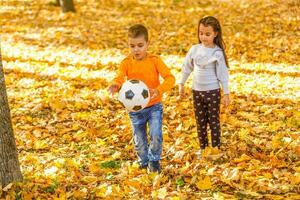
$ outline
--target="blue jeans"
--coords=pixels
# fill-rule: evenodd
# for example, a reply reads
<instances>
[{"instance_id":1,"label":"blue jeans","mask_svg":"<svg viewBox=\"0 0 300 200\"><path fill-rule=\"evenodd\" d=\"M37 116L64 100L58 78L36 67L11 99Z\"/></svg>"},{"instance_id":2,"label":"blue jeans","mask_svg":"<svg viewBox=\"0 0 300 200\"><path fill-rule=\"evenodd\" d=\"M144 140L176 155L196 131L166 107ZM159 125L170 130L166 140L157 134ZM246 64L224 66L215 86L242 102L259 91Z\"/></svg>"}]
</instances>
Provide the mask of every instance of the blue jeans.
<instances>
[{"instance_id":1,"label":"blue jeans","mask_svg":"<svg viewBox=\"0 0 300 200\"><path fill-rule=\"evenodd\" d=\"M130 117L133 130L133 134L135 147L140 165L144 166L148 164L148 161L159 161L161 158L163 137L162 136L162 127L163 107L161 103L158 103L137 112L129 112ZM148 145L147 133L146 129L147 123L149 128L150 136L150 142Z\"/></svg>"}]
</instances>

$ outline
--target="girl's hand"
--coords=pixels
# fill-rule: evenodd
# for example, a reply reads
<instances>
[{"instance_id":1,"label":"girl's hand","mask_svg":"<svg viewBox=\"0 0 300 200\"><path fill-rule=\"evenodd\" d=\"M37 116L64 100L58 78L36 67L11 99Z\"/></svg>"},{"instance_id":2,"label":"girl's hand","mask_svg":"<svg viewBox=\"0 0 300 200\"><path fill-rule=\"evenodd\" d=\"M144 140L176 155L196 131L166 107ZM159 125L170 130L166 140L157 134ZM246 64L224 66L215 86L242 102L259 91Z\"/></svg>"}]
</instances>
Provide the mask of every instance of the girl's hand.
<instances>
[{"instance_id":1,"label":"girl's hand","mask_svg":"<svg viewBox=\"0 0 300 200\"><path fill-rule=\"evenodd\" d=\"M159 96L159 91L156 89L149 89L150 93L150 99L153 99Z\"/></svg>"},{"instance_id":2,"label":"girl's hand","mask_svg":"<svg viewBox=\"0 0 300 200\"><path fill-rule=\"evenodd\" d=\"M184 97L184 85L183 84L179 84L179 99L185 98Z\"/></svg>"},{"instance_id":3,"label":"girl's hand","mask_svg":"<svg viewBox=\"0 0 300 200\"><path fill-rule=\"evenodd\" d=\"M119 88L117 84L113 84L109 86L108 91L111 95L115 94L118 90L118 88Z\"/></svg>"},{"instance_id":4,"label":"girl's hand","mask_svg":"<svg viewBox=\"0 0 300 200\"><path fill-rule=\"evenodd\" d=\"M230 103L230 101L229 94L225 94L222 101L222 103L226 108Z\"/></svg>"}]
</instances>

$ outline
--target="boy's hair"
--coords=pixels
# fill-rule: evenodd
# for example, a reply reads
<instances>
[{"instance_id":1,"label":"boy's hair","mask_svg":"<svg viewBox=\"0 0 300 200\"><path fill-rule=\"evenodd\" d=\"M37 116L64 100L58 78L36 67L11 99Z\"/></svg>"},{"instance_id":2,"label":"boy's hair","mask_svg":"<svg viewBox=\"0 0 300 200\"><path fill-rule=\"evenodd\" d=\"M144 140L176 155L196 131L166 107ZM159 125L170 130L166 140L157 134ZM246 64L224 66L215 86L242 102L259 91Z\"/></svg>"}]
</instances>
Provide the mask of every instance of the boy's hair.
<instances>
[{"instance_id":1,"label":"boy's hair","mask_svg":"<svg viewBox=\"0 0 300 200\"><path fill-rule=\"evenodd\" d=\"M134 38L141 36L145 36L144 37L147 43L148 41L148 31L146 27L144 25L140 24L136 24L136 25L131 26L128 31L128 37L133 38Z\"/></svg>"},{"instance_id":2,"label":"boy's hair","mask_svg":"<svg viewBox=\"0 0 300 200\"><path fill-rule=\"evenodd\" d=\"M213 28L214 32L216 32L218 33L216 37L214 39L214 43L218 45L223 51L224 56L227 67L229 67L227 57L225 51L225 43L222 38L222 30L221 26L219 22L215 17L211 16L207 16L199 20L198 27L198 37L199 43L201 43L199 35L200 28L200 24L203 24L205 26L211 26Z\"/></svg>"}]
</instances>

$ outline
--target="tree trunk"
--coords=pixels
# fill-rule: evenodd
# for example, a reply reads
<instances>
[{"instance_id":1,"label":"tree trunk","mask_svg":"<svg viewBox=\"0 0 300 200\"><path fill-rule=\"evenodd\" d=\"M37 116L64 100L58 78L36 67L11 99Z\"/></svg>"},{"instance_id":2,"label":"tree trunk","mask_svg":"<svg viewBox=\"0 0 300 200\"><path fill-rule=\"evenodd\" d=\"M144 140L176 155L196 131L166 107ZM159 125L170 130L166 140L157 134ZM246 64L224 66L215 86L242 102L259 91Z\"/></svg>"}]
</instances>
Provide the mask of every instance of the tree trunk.
<instances>
[{"instance_id":1,"label":"tree trunk","mask_svg":"<svg viewBox=\"0 0 300 200\"><path fill-rule=\"evenodd\" d=\"M60 0L60 4L62 9L62 12L75 12L75 10L73 0Z\"/></svg>"},{"instance_id":2,"label":"tree trunk","mask_svg":"<svg viewBox=\"0 0 300 200\"><path fill-rule=\"evenodd\" d=\"M10 183L18 181L22 181L22 175L20 169L20 165L19 163L15 140L13 132L12 124L11 119L6 90L3 67L2 63L1 48L0 49L0 186L4 187Z\"/></svg>"},{"instance_id":3,"label":"tree trunk","mask_svg":"<svg viewBox=\"0 0 300 200\"><path fill-rule=\"evenodd\" d=\"M60 1L61 0L56 0L56 4L54 5L58 6L61 6Z\"/></svg>"}]
</instances>

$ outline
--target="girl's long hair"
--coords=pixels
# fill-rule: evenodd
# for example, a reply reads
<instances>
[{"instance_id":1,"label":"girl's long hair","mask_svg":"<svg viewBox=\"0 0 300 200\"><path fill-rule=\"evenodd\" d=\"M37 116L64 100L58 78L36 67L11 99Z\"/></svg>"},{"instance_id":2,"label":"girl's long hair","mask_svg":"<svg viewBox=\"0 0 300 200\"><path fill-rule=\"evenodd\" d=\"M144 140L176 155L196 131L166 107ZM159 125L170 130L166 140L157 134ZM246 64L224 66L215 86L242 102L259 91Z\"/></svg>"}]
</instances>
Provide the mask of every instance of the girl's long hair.
<instances>
[{"instance_id":1,"label":"girl's long hair","mask_svg":"<svg viewBox=\"0 0 300 200\"><path fill-rule=\"evenodd\" d=\"M217 32L217 36L214 39L214 43L220 47L223 51L224 56L227 67L229 67L228 62L228 60L225 51L225 44L222 38L222 29L219 22L215 17L211 16L207 16L199 20L198 27L198 33L197 38L198 36L199 43L201 43L199 35L200 29L200 24L203 24L205 26L211 26L213 28L214 32Z\"/></svg>"}]
</instances>

